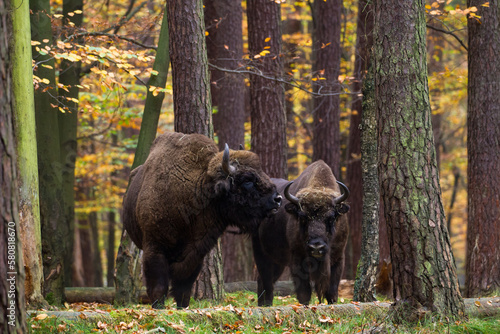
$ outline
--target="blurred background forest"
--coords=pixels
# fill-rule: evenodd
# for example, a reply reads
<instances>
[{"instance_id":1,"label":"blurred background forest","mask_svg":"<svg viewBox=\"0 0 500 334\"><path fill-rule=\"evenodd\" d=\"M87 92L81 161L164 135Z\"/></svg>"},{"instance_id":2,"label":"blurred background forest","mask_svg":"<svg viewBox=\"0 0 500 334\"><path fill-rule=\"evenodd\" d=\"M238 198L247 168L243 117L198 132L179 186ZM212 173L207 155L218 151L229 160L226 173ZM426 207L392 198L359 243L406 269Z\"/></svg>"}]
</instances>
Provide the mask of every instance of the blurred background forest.
<instances>
[{"instance_id":1,"label":"blurred background forest","mask_svg":"<svg viewBox=\"0 0 500 334\"><path fill-rule=\"evenodd\" d=\"M70 22L63 20L62 0L51 1L51 23L55 39L52 45L35 42L31 43L41 54L45 53L55 58L56 73L60 72L64 61L81 62L82 66L78 95L61 100L58 106L61 113L78 114L75 174L75 248L71 286L112 286L113 265L121 234L120 211L137 142L147 90L146 85L151 75L165 5L163 1L84 1L84 11L76 10L68 14ZM461 285L465 279L467 208L467 163L466 140L467 96L467 51L463 45L466 40L466 1L427 2L426 11L428 25L444 27L448 34L431 29L427 31L429 86L444 208L448 219L451 241ZM286 85L286 105L289 179L296 177L312 160L313 95L307 92L312 90L315 82L323 80L322 73L312 71L312 19L310 3L300 1L281 1L283 42L283 55L286 73L290 84ZM340 97L341 162L339 180L346 180L349 163L360 159L359 155L348 153L352 99L359 95L355 90L353 77L356 41L357 1L344 0L342 8L340 80L343 92ZM171 76L164 87L149 87L153 94L166 92L157 133L173 131L174 123ZM245 148L251 150L249 94L249 79L245 77L246 95ZM243 4L243 58L239 60L243 68L249 60L245 1ZM43 92L50 80L43 77L34 77L39 92ZM344 275L352 280L355 264L350 263ZM52 66L34 59L34 66L48 68ZM207 42L211 37L210 30L214 25L207 24ZM59 89L66 89L64 83L57 81ZM76 42L71 34L79 34ZM233 280L229 274L225 280Z\"/></svg>"}]
</instances>

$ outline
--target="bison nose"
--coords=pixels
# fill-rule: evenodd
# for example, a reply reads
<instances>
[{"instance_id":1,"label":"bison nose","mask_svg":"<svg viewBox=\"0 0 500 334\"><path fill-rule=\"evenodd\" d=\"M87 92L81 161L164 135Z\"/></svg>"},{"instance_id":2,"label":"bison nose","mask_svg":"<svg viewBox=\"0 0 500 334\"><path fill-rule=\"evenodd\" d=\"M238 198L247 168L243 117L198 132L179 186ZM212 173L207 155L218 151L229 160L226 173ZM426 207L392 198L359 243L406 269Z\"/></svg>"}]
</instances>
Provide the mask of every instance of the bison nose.
<instances>
[{"instance_id":1,"label":"bison nose","mask_svg":"<svg viewBox=\"0 0 500 334\"><path fill-rule=\"evenodd\" d=\"M308 244L308 248L310 253L313 257L320 258L324 257L325 253L326 255L327 248L325 243L321 241L316 241L314 242L309 242Z\"/></svg>"}]
</instances>

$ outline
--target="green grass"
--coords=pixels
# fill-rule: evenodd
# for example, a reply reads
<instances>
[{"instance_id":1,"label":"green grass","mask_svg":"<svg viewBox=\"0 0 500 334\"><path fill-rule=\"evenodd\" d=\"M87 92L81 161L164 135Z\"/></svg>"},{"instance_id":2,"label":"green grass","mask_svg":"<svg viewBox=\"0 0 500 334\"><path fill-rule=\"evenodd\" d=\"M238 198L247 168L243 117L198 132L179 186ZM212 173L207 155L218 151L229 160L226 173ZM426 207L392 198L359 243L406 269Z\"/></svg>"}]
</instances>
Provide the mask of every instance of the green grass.
<instances>
[{"instance_id":1,"label":"green grass","mask_svg":"<svg viewBox=\"0 0 500 334\"><path fill-rule=\"evenodd\" d=\"M39 312L28 319L29 333L148 333L164 333L197 333L488 333L495 334L500 333L500 317L480 319L471 318L463 322L449 322L445 320L430 320L416 324L393 324L384 317L358 315L349 317L340 317L333 314L306 313L294 312L287 314L279 312L268 318L249 315L249 310L255 310L257 297L255 293L247 292L229 293L221 304L214 305L207 301L192 300L190 306L191 312L176 309L173 300L169 299L166 304L166 309L161 311L154 310L148 305L135 305L125 308L117 309L105 304L88 304L84 303L68 305L60 311L74 311L77 316L83 311L93 311L106 317L99 319L80 317L75 320L67 320L53 316L44 316L44 312ZM294 297L287 297L275 297L274 306L299 305ZM311 305L318 304L317 299L312 301ZM351 300L344 300L345 304Z\"/></svg>"}]
</instances>

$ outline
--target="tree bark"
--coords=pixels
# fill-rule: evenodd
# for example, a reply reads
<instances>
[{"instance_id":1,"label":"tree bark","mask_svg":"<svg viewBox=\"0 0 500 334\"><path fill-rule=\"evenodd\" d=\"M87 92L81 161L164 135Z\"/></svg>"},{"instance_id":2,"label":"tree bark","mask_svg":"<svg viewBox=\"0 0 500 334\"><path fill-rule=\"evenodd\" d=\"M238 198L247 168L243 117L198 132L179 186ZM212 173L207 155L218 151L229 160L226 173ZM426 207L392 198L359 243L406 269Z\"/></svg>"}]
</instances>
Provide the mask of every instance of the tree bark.
<instances>
[{"instance_id":1,"label":"tree bark","mask_svg":"<svg viewBox=\"0 0 500 334\"><path fill-rule=\"evenodd\" d=\"M58 112L60 152L60 162L62 177L62 204L63 224L67 224L67 234L64 240L65 251L64 256L64 274L66 286L71 286L72 278L73 249L75 221L75 164L77 153L77 129L78 111L79 105L77 101L79 96L79 91L81 64L80 62L72 62L62 59L61 64L59 78L59 83L65 86L59 89L58 93L61 103L61 108L66 112ZM77 10L83 11L83 0L63 0L63 22L66 34L70 35L77 31L81 28L83 20L83 14L67 15ZM69 26L68 22L72 22L75 26ZM77 40L76 43L83 43Z\"/></svg>"},{"instance_id":2,"label":"tree bark","mask_svg":"<svg viewBox=\"0 0 500 334\"><path fill-rule=\"evenodd\" d=\"M423 1L402 2L391 0L381 0L375 3L374 47L376 104L378 121L379 175L386 219L388 226L393 272L396 319L412 322L418 320L418 312L426 310L460 317L464 316L464 304L461 296L442 203L432 130L427 75L425 40L426 23Z\"/></svg>"},{"instance_id":3,"label":"tree bark","mask_svg":"<svg viewBox=\"0 0 500 334\"><path fill-rule=\"evenodd\" d=\"M201 133L213 139L212 109L210 91L210 82L208 72L208 63L205 36L205 27L202 0L173 0L167 2L167 9L170 40L170 53L172 68L174 103L174 125L175 131L185 133ZM202 268L194 287L193 297L221 300L223 293L223 267L222 269L220 242L205 256Z\"/></svg>"},{"instance_id":4,"label":"tree bark","mask_svg":"<svg viewBox=\"0 0 500 334\"><path fill-rule=\"evenodd\" d=\"M468 22L469 35L468 58L468 115L467 119L468 127L467 140L468 162L468 222L466 272L466 295L471 297L494 293L500 289L500 186L498 175L500 175L500 64L498 60L500 56L500 2L496 0L489 2L489 7L483 7L484 1L468 0L468 6L475 6L478 10L476 14L477 18L469 17Z\"/></svg>"},{"instance_id":5,"label":"tree bark","mask_svg":"<svg viewBox=\"0 0 500 334\"><path fill-rule=\"evenodd\" d=\"M379 263L379 221L380 191L377 170L377 156L378 152L377 141L377 126L374 85L373 76L373 68L370 68L369 73L364 77L363 91L361 149L361 159L363 192L362 223L362 240L360 244L361 251L359 263L357 269L353 300L364 302L375 301L375 284L377 280L378 267Z\"/></svg>"},{"instance_id":6,"label":"tree bark","mask_svg":"<svg viewBox=\"0 0 500 334\"><path fill-rule=\"evenodd\" d=\"M115 236L116 214L113 210L108 213L108 228L107 251L107 276L106 274L107 287L114 287L115 253Z\"/></svg>"},{"instance_id":7,"label":"tree bark","mask_svg":"<svg viewBox=\"0 0 500 334\"><path fill-rule=\"evenodd\" d=\"M315 92L323 94L334 94L340 92L340 85L339 81L341 52L340 41L342 0L330 0L328 1L314 1L312 6L314 30L313 35L313 78L318 79L313 84ZM335 175L340 179L340 99L339 95L318 96L314 99L313 120L313 161L321 159L329 165Z\"/></svg>"},{"instance_id":8,"label":"tree bark","mask_svg":"<svg viewBox=\"0 0 500 334\"><path fill-rule=\"evenodd\" d=\"M15 105L14 99L13 74L11 69L12 51L20 46L10 42L13 34L12 19L9 15L16 9L12 5L0 0L0 130L0 189L2 189L0 196L0 278L0 333L27 333L24 284L25 275L23 265L22 245L20 240L19 215L19 201L16 165L15 132L13 121ZM29 70L24 72L29 75Z\"/></svg>"},{"instance_id":9,"label":"tree bark","mask_svg":"<svg viewBox=\"0 0 500 334\"><path fill-rule=\"evenodd\" d=\"M347 184L351 193L349 202L350 208L348 216L350 229L349 231L351 243L351 264L346 263L346 270L350 269L352 273L345 273L351 276L355 275L361 254L362 245L363 195L362 168L361 141L362 136L360 127L362 118L363 108L362 103L364 94L353 95L351 107L351 111L347 160ZM361 0L358 5L357 36L354 74L354 83L352 88L354 92L360 92L362 88L364 79L370 63L370 51L373 45L373 6L371 2L365 0ZM369 116L365 124L371 128L370 121L373 120ZM365 143L369 145L370 141L375 138L367 137ZM367 105L367 109L374 106ZM369 163L370 159L365 161ZM366 168L364 171L369 172ZM376 158L375 154L372 158ZM376 203L379 202L377 198Z\"/></svg>"},{"instance_id":10,"label":"tree bark","mask_svg":"<svg viewBox=\"0 0 500 334\"><path fill-rule=\"evenodd\" d=\"M164 88L167 80L170 61L169 52L169 34L167 18L167 13L164 11L153 70L158 71L157 75L152 74L148 83L148 89L138 142L131 170L144 163L149 154L150 148L156 136L161 107L165 94L161 91L155 96L149 88L150 86ZM138 295L141 285L141 273L140 256L141 252L131 240L127 233L123 229L116 260L116 271L115 280L116 292L115 305L122 305L129 304L137 301Z\"/></svg>"},{"instance_id":11,"label":"tree bark","mask_svg":"<svg viewBox=\"0 0 500 334\"><path fill-rule=\"evenodd\" d=\"M42 235L42 255L44 270L44 292L46 300L51 304L61 304L64 299L64 255L67 250L64 242L67 235L67 225L62 214L62 174L60 162L60 150L58 116L58 105L55 75L55 69L54 59L49 55L45 55L37 51L42 49L46 46L52 46L52 29L50 15L50 4L48 0L30 1L31 17L32 40L42 43L32 50L35 62L49 66L36 66L34 75L49 80L47 85L41 83L39 89L35 89L35 101L37 136L37 147L39 170L40 212Z\"/></svg>"},{"instance_id":12,"label":"tree bark","mask_svg":"<svg viewBox=\"0 0 500 334\"><path fill-rule=\"evenodd\" d=\"M25 285L26 301L30 307L35 308L42 306L45 302L42 294L43 280L43 274L41 236L38 179L38 167L36 139L34 96L32 81L33 72L32 67L30 22L29 17L29 2L16 0L11 2L11 7L16 9L11 14L13 30L11 46L12 74L16 79L12 84L14 99L13 109L15 114L14 118L19 188L19 201L20 227L23 232L21 236L23 248L23 258L26 276Z\"/></svg>"},{"instance_id":13,"label":"tree bark","mask_svg":"<svg viewBox=\"0 0 500 334\"><path fill-rule=\"evenodd\" d=\"M250 75L250 84L251 126L251 149L260 157L263 169L269 176L279 178L287 178L287 167L286 115L284 100L284 88L281 84L258 75ZM247 0L248 38L250 62L253 69L267 76L281 78L283 70L283 64L281 54L281 35L280 22L281 18L280 5L273 1L263 0Z\"/></svg>"}]
</instances>

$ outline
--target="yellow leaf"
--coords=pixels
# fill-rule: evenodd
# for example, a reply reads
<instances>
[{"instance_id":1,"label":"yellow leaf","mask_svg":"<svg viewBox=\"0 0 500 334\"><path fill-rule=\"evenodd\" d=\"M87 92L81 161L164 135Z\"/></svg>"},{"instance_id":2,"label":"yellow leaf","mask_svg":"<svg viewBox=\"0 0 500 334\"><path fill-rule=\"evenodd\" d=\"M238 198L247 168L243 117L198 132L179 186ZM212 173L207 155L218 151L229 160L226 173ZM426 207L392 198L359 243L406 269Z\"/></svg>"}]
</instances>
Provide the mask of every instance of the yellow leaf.
<instances>
[{"instance_id":1,"label":"yellow leaf","mask_svg":"<svg viewBox=\"0 0 500 334\"><path fill-rule=\"evenodd\" d=\"M152 70L151 73L153 75L157 75L160 73L158 71L154 70Z\"/></svg>"},{"instance_id":2,"label":"yellow leaf","mask_svg":"<svg viewBox=\"0 0 500 334\"><path fill-rule=\"evenodd\" d=\"M54 68L50 65L42 64L42 68L43 67L50 69L52 69Z\"/></svg>"},{"instance_id":3,"label":"yellow leaf","mask_svg":"<svg viewBox=\"0 0 500 334\"><path fill-rule=\"evenodd\" d=\"M35 319L36 320L43 320L47 318L49 316L46 314L40 314L36 316Z\"/></svg>"},{"instance_id":4,"label":"yellow leaf","mask_svg":"<svg viewBox=\"0 0 500 334\"><path fill-rule=\"evenodd\" d=\"M208 36L209 34L209 32L207 31L205 31L205 36Z\"/></svg>"},{"instance_id":5,"label":"yellow leaf","mask_svg":"<svg viewBox=\"0 0 500 334\"><path fill-rule=\"evenodd\" d=\"M36 41L31 41L31 46L36 46L42 44L40 42Z\"/></svg>"},{"instance_id":6,"label":"yellow leaf","mask_svg":"<svg viewBox=\"0 0 500 334\"><path fill-rule=\"evenodd\" d=\"M482 306L481 305L480 301L475 301L475 305L478 307Z\"/></svg>"},{"instance_id":7,"label":"yellow leaf","mask_svg":"<svg viewBox=\"0 0 500 334\"><path fill-rule=\"evenodd\" d=\"M49 39L43 39L42 42L44 43L48 43L49 41Z\"/></svg>"},{"instance_id":8,"label":"yellow leaf","mask_svg":"<svg viewBox=\"0 0 500 334\"><path fill-rule=\"evenodd\" d=\"M50 81L48 79L44 78L40 81L43 83L48 85L49 83L50 85Z\"/></svg>"},{"instance_id":9,"label":"yellow leaf","mask_svg":"<svg viewBox=\"0 0 500 334\"><path fill-rule=\"evenodd\" d=\"M267 37L265 40L265 42L269 42L271 39L271 37Z\"/></svg>"},{"instance_id":10,"label":"yellow leaf","mask_svg":"<svg viewBox=\"0 0 500 334\"><path fill-rule=\"evenodd\" d=\"M489 2L487 2L481 5L481 6L485 7L489 7Z\"/></svg>"},{"instance_id":11,"label":"yellow leaf","mask_svg":"<svg viewBox=\"0 0 500 334\"><path fill-rule=\"evenodd\" d=\"M63 17L63 15L61 14L54 14L53 17L58 19Z\"/></svg>"},{"instance_id":12,"label":"yellow leaf","mask_svg":"<svg viewBox=\"0 0 500 334\"><path fill-rule=\"evenodd\" d=\"M82 14L82 10L75 10L74 13L77 14Z\"/></svg>"},{"instance_id":13,"label":"yellow leaf","mask_svg":"<svg viewBox=\"0 0 500 334\"><path fill-rule=\"evenodd\" d=\"M74 12L69 12L67 15L71 17L75 15Z\"/></svg>"}]
</instances>

